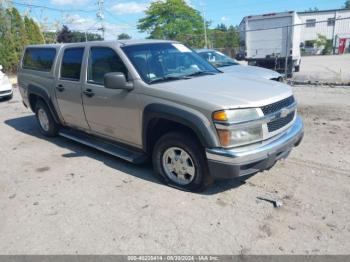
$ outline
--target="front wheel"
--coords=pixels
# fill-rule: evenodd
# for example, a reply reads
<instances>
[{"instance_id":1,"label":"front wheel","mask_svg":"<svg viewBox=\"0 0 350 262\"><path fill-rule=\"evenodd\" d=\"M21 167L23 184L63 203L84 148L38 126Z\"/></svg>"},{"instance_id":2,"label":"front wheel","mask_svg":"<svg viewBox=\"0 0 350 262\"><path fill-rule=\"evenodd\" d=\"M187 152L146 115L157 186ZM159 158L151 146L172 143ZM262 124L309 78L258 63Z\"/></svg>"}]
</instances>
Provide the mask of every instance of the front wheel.
<instances>
[{"instance_id":1,"label":"front wheel","mask_svg":"<svg viewBox=\"0 0 350 262\"><path fill-rule=\"evenodd\" d=\"M195 138L184 133L176 132L166 134L158 140L154 148L152 157L154 170L157 174L161 176L167 184L182 189L190 191L196 191L204 189L211 181L203 148Z\"/></svg>"}]
</instances>

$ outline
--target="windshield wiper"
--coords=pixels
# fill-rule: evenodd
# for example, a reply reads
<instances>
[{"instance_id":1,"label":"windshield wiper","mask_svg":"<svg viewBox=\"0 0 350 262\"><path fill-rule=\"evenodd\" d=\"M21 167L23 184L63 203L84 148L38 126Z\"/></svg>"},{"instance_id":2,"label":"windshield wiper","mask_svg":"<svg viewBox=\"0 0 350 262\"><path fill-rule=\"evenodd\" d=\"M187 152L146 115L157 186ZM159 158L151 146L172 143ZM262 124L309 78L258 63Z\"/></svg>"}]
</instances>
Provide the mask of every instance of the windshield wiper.
<instances>
[{"instance_id":1,"label":"windshield wiper","mask_svg":"<svg viewBox=\"0 0 350 262\"><path fill-rule=\"evenodd\" d=\"M205 75L215 75L216 73L209 71L198 71L193 73L185 76L190 77Z\"/></svg>"},{"instance_id":2,"label":"windshield wiper","mask_svg":"<svg viewBox=\"0 0 350 262\"><path fill-rule=\"evenodd\" d=\"M163 77L151 80L149 83L149 84L163 82L170 81L181 80L186 79L190 79L186 76L165 76Z\"/></svg>"}]
</instances>

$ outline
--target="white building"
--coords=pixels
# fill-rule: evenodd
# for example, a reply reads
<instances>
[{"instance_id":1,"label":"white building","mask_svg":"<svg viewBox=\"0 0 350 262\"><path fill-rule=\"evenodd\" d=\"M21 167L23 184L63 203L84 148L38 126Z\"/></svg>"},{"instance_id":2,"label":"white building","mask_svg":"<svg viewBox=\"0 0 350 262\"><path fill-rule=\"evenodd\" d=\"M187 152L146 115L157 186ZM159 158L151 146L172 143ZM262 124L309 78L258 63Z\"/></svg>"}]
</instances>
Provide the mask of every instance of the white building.
<instances>
[{"instance_id":1,"label":"white building","mask_svg":"<svg viewBox=\"0 0 350 262\"><path fill-rule=\"evenodd\" d=\"M312 11L308 12L297 12L302 24L301 35L301 42L306 44L310 41L318 39L318 34L326 36L328 40L333 40L333 46L337 48L339 45L339 39L347 39L346 44L347 48L349 46L350 34L350 9L337 9L333 10Z\"/></svg>"},{"instance_id":2,"label":"white building","mask_svg":"<svg viewBox=\"0 0 350 262\"><path fill-rule=\"evenodd\" d=\"M294 19L294 30L289 31L293 33L297 27L300 34L300 45L307 54L317 54L322 52L323 48L316 48L313 41L317 40L319 35L325 36L327 39L332 41L333 49L334 53L339 53L350 52L350 9L336 9L332 10L312 11L301 12L297 12L298 19ZM266 27L264 21L261 20L260 29L265 30L261 32L267 40L271 36L270 31L273 33L273 29L277 31L278 29L278 23L273 27ZM241 40L247 41L245 38L245 22L247 18L255 17L259 16L249 16L243 19L239 27L241 31L240 36ZM258 17L263 17L267 21L284 13L272 13L261 15ZM245 46L241 44L241 52L245 51ZM260 48L267 48L263 46Z\"/></svg>"}]
</instances>

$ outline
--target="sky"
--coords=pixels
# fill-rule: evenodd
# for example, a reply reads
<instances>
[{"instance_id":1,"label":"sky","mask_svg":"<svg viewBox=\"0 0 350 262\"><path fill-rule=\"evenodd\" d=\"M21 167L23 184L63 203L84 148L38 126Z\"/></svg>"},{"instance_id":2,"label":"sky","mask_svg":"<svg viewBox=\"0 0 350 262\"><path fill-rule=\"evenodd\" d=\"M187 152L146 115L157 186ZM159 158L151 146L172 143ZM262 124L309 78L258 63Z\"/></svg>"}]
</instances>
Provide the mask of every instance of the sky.
<instances>
[{"instance_id":1,"label":"sky","mask_svg":"<svg viewBox=\"0 0 350 262\"><path fill-rule=\"evenodd\" d=\"M238 25L244 16L268 13L272 12L293 11L304 11L310 8L316 7L320 10L333 9L341 8L346 0L242 0L185 0L188 4L199 11L204 12L206 20L211 22L211 27L215 27L218 23L223 23L227 25ZM28 14L36 20L41 23L45 30L55 30L65 24L71 29L93 32L98 32L97 30L100 26L96 18L96 10L98 9L97 0L13 0L13 5L19 9L22 14ZM134 38L143 38L147 35L144 33L139 33L136 27L138 20L145 16L144 12L153 0L104 0L105 16L104 20L106 31L106 39L116 39L117 35L121 33L126 33L130 35ZM22 4L45 6L46 8L32 6L31 8Z\"/></svg>"}]
</instances>

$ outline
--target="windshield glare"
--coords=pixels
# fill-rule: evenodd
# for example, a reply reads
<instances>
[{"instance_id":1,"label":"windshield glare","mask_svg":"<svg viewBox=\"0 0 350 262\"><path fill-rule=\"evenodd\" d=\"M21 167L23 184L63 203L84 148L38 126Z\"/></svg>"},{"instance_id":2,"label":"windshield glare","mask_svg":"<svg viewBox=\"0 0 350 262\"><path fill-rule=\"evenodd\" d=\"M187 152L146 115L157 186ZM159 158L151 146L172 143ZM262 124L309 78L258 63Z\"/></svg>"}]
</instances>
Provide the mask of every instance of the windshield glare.
<instances>
[{"instance_id":1,"label":"windshield glare","mask_svg":"<svg viewBox=\"0 0 350 262\"><path fill-rule=\"evenodd\" d=\"M160 80L168 81L173 80L184 79L192 75L200 76L202 74L195 74L198 72L202 72L214 74L220 72L209 63L204 60L197 54L182 44L170 43L155 43L151 44L133 45L122 47L122 49L128 57L144 81L148 83L156 82Z\"/></svg>"},{"instance_id":2,"label":"windshield glare","mask_svg":"<svg viewBox=\"0 0 350 262\"><path fill-rule=\"evenodd\" d=\"M227 66L238 65L240 64L233 59L227 56L220 52L216 51L208 51L206 52L200 52L199 55L207 61L214 65L216 67L222 67Z\"/></svg>"}]
</instances>

